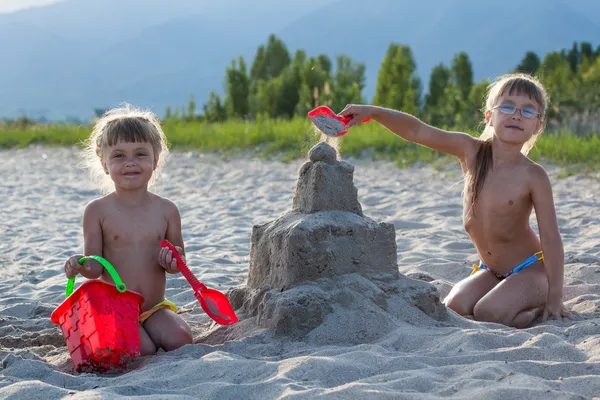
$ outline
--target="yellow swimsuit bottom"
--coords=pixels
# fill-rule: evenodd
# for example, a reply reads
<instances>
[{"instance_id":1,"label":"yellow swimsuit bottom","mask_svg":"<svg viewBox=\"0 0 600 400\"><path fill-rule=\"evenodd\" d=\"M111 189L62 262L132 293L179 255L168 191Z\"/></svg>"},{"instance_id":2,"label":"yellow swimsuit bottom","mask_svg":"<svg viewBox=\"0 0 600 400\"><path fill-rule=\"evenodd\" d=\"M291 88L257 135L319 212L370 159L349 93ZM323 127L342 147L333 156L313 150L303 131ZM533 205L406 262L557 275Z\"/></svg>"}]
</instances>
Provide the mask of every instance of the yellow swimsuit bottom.
<instances>
[{"instance_id":1,"label":"yellow swimsuit bottom","mask_svg":"<svg viewBox=\"0 0 600 400\"><path fill-rule=\"evenodd\" d=\"M139 323L142 324L151 316L157 311L165 308L169 309L174 312L178 311L176 305L172 302L168 300L164 299L164 300L160 302L147 311L141 313L139 317Z\"/></svg>"}]
</instances>

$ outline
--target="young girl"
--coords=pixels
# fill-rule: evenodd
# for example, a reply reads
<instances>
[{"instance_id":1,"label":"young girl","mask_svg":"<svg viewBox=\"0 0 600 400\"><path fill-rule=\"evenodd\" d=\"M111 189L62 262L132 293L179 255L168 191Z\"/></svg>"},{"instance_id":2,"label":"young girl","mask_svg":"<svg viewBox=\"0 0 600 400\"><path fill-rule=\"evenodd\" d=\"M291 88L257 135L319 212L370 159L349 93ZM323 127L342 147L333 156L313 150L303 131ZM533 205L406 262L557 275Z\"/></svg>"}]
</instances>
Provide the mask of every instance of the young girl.
<instances>
[{"instance_id":1,"label":"young girl","mask_svg":"<svg viewBox=\"0 0 600 400\"><path fill-rule=\"evenodd\" d=\"M479 140L465 133L445 131L429 126L413 116L398 111L367 105L347 105L340 115L353 117L348 126L354 126L369 116L403 139L455 156L459 159L465 179L463 206L464 227L471 238L481 260L469 277L456 284L444 301L447 306L461 315L472 315L475 320L496 322L515 327L528 327L539 315L543 320L572 316L562 302L563 292L564 255L555 212L550 181L544 169L526 156L542 132L547 108L547 96L541 83L528 75L511 74L500 77L490 86L485 107L485 129ZM539 240L529 225L531 210L535 209L540 235Z\"/></svg>"},{"instance_id":2,"label":"young girl","mask_svg":"<svg viewBox=\"0 0 600 400\"><path fill-rule=\"evenodd\" d=\"M102 256L112 264L129 290L140 293L144 298L139 323L142 355L154 354L159 347L169 351L193 341L190 327L176 312L176 305L165 299L166 273L174 274L179 272L172 254L168 249L160 247L160 242L165 238L175 245L180 253L184 255L180 215L178 209L174 203L149 191L148 187L164 163L168 153L165 136L156 117L152 113L142 111L127 105L121 108L110 110L98 120L87 143L83 158L90 170L92 177L97 180L105 196L92 201L86 206L83 217L84 254ZM98 262L89 259L81 266L77 261L83 255L74 255L67 260L64 267L67 278L80 274L89 279L98 278L113 284L111 277Z\"/></svg>"}]
</instances>

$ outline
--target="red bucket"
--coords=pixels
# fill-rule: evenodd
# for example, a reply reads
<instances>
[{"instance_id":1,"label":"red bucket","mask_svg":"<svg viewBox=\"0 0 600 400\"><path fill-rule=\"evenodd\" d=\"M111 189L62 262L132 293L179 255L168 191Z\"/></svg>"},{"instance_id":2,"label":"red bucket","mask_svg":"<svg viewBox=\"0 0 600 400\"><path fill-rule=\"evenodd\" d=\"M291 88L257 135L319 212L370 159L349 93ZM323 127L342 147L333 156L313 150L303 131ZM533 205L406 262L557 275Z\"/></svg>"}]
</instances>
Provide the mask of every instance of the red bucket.
<instances>
[{"instance_id":1,"label":"red bucket","mask_svg":"<svg viewBox=\"0 0 600 400\"><path fill-rule=\"evenodd\" d=\"M144 297L135 292L128 291L111 264L103 258L96 256L90 256L79 259L80 265L88 258L98 261L108 270L116 285L96 279L87 281L73 292L74 278L70 279L67 286L67 297L55 310L51 315L52 322L60 326L75 368L77 372L118 372L124 370L128 363L140 355L139 317Z\"/></svg>"}]
</instances>

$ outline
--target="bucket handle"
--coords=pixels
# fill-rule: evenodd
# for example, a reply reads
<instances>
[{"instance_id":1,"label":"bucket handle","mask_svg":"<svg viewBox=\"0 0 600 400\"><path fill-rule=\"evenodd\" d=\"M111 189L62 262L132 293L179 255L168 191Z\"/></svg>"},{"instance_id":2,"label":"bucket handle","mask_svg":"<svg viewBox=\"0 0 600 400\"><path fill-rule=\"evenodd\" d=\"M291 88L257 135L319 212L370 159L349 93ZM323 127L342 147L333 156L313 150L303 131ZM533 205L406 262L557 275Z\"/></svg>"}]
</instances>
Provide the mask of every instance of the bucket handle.
<instances>
[{"instance_id":1,"label":"bucket handle","mask_svg":"<svg viewBox=\"0 0 600 400\"><path fill-rule=\"evenodd\" d=\"M112 265L105 259L99 256L85 256L79 259L78 262L79 264L83 265L84 261L88 259L92 259L98 262L108 271L114 282L118 291L122 293L126 291L126 286ZM73 277L68 280L66 290L66 297L70 296L74 289L75 277Z\"/></svg>"}]
</instances>

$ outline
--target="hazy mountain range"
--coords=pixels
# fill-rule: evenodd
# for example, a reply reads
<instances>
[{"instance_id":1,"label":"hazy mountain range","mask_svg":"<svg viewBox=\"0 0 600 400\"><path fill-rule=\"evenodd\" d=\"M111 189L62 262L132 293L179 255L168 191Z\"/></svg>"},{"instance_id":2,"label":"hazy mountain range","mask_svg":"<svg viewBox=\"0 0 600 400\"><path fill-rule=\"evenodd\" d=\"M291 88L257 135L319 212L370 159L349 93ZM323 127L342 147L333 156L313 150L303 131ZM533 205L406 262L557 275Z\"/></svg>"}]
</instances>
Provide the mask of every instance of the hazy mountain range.
<instances>
[{"instance_id":1,"label":"hazy mountain range","mask_svg":"<svg viewBox=\"0 0 600 400\"><path fill-rule=\"evenodd\" d=\"M62 119L70 116L89 119L94 108L106 108L124 101L151 108L162 116L167 106L185 105L193 92L199 106L206 100L211 89L222 94L225 68L233 58L243 55L250 66L258 46L273 32L286 43L291 54L298 48L306 48L308 55L345 53L367 66L366 98L372 99L378 68L391 41L410 45L416 58L419 74L426 85L432 67L440 61L448 64L455 52L465 51L469 54L477 80L509 71L519 63L527 50L535 51L541 58L546 52L571 47L574 41L590 41L595 49L600 43L600 0L505 0L501 2L478 0L315 0L284 1L280 0L221 0L68 0L57 4L0 15L0 117L30 116L35 118Z\"/></svg>"}]
</instances>

